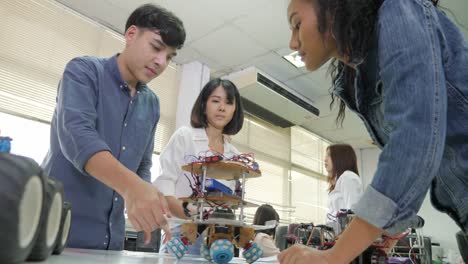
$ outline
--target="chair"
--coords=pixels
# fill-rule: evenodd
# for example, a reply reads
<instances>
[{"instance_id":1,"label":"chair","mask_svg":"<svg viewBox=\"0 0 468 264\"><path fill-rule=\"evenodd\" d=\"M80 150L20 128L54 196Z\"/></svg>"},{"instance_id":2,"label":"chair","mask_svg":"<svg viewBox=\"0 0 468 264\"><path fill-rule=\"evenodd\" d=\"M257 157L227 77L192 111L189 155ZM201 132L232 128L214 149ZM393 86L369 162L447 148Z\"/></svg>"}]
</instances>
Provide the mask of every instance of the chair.
<instances>
[{"instance_id":1,"label":"chair","mask_svg":"<svg viewBox=\"0 0 468 264\"><path fill-rule=\"evenodd\" d=\"M282 251L287 248L286 235L288 231L288 226L286 225L281 225L276 228L275 243L281 252Z\"/></svg>"}]
</instances>

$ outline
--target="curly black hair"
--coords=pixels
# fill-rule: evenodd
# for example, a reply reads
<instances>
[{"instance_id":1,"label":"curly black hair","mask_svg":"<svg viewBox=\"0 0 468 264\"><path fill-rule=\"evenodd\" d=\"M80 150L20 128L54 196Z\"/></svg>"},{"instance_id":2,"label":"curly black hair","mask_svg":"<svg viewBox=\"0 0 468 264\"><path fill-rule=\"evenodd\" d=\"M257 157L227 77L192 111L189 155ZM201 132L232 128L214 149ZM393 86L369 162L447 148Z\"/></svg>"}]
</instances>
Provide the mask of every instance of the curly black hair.
<instances>
[{"instance_id":1,"label":"curly black hair","mask_svg":"<svg viewBox=\"0 0 468 264\"><path fill-rule=\"evenodd\" d=\"M323 35L327 32L331 32L336 41L338 54L347 58L350 63L357 64L363 61L366 56L371 44L379 9L385 0L314 0L317 9L318 25L319 32ZM332 81L332 85L330 92L332 99L330 106L331 109L335 103L339 103L339 112L335 123L342 125L345 117L345 111L346 105L341 99L336 97L333 92L334 87L339 85L354 98L354 89L355 69L336 59L332 59L328 70L331 75ZM436 7L438 4L439 0L431 0Z\"/></svg>"}]
</instances>

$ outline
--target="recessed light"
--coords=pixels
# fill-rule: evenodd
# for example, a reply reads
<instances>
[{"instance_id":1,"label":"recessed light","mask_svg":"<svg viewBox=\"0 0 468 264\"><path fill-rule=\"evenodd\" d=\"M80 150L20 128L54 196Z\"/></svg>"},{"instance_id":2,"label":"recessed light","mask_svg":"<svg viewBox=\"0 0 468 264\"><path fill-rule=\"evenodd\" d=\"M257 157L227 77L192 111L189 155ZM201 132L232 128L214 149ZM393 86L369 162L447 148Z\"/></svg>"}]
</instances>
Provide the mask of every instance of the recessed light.
<instances>
[{"instance_id":1,"label":"recessed light","mask_svg":"<svg viewBox=\"0 0 468 264\"><path fill-rule=\"evenodd\" d=\"M301 59L297 51L295 51L288 55L283 56L284 60L285 59L297 68L300 68L305 66L305 64Z\"/></svg>"}]
</instances>

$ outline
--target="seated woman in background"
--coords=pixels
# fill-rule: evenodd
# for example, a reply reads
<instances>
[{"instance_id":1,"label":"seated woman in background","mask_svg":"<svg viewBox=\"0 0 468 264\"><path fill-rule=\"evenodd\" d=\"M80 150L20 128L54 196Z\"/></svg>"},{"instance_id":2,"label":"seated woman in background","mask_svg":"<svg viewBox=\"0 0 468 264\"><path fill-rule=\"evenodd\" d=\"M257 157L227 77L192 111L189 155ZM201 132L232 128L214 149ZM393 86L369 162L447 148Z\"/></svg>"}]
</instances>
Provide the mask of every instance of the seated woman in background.
<instances>
[{"instance_id":1,"label":"seated woman in background","mask_svg":"<svg viewBox=\"0 0 468 264\"><path fill-rule=\"evenodd\" d=\"M336 144L328 146L325 159L325 167L328 174L329 189L328 202L327 225L332 226L336 232L337 230L337 226L336 217L338 212L342 209L350 210L358 202L363 192L362 183L358 173L356 154L351 146L346 144Z\"/></svg>"},{"instance_id":2,"label":"seated woman in background","mask_svg":"<svg viewBox=\"0 0 468 264\"><path fill-rule=\"evenodd\" d=\"M257 232L254 240L263 251L263 257L267 257L276 255L280 253L279 248L275 244L275 240L274 240L276 228L265 230L260 230ZM276 220L279 224L279 215L271 205L267 204L262 204L257 210L254 217L253 222L254 225L265 225L266 221Z\"/></svg>"}]
</instances>

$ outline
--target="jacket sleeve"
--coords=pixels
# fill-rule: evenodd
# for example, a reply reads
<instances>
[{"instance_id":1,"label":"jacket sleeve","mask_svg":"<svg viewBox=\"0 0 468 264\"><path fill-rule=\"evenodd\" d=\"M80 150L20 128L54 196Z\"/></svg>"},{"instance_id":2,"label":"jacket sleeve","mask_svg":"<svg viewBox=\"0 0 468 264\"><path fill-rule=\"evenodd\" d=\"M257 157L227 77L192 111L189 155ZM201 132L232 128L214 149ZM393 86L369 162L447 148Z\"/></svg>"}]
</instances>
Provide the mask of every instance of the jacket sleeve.
<instances>
[{"instance_id":1,"label":"jacket sleeve","mask_svg":"<svg viewBox=\"0 0 468 264\"><path fill-rule=\"evenodd\" d=\"M416 220L416 214L419 210L432 181L438 170L443 155L446 132L447 98L440 42L435 8L430 1L410 0L394 0L385 2L380 9L377 30L379 37L379 63L381 79L383 84L383 115L390 129L389 138L380 156L377 169L372 181L355 209L356 215L373 225L391 233L401 232Z\"/></svg>"}]
</instances>

